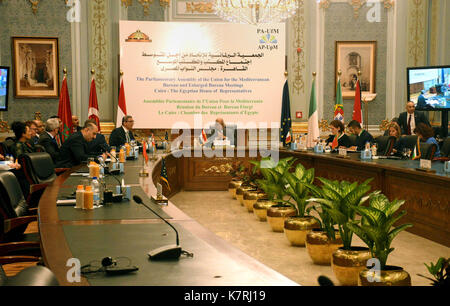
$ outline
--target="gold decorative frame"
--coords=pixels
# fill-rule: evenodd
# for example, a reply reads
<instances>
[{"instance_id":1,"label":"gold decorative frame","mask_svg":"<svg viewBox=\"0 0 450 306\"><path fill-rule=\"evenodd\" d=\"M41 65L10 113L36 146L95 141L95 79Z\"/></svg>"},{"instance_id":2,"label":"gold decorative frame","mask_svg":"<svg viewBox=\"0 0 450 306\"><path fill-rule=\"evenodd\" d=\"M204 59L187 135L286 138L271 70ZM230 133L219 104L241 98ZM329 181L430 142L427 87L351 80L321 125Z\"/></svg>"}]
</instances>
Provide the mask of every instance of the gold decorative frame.
<instances>
[{"instance_id":1,"label":"gold decorative frame","mask_svg":"<svg viewBox=\"0 0 450 306\"><path fill-rule=\"evenodd\" d=\"M361 85L361 93L368 94L376 94L376 57L377 41L336 41L335 52L336 52L335 59L335 84L337 84L338 71L342 71L343 77L341 76L342 95L344 99L354 99L355 93L354 85L356 84L354 77L358 75L358 71L361 71L360 83ZM344 58L350 59L348 64L343 63ZM361 56L360 53L367 54L368 58ZM353 79L350 79L349 75L353 75ZM335 88L335 96L336 94L336 86Z\"/></svg>"},{"instance_id":2,"label":"gold decorative frame","mask_svg":"<svg viewBox=\"0 0 450 306\"><path fill-rule=\"evenodd\" d=\"M58 37L12 37L13 61L13 75L15 87L14 96L18 98L59 98L59 62L58 41ZM36 61L40 58L40 62Z\"/></svg>"}]
</instances>

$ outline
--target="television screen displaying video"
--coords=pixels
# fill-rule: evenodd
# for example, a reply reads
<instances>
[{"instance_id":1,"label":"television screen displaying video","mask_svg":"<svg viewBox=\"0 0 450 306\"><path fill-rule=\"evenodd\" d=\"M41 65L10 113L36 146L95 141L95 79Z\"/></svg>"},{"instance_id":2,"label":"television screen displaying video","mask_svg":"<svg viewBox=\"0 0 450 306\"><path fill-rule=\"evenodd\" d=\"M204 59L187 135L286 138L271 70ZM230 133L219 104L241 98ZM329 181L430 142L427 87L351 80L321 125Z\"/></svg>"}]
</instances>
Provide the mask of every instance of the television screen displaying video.
<instances>
[{"instance_id":1,"label":"television screen displaying video","mask_svg":"<svg viewBox=\"0 0 450 306\"><path fill-rule=\"evenodd\" d=\"M408 68L407 71L408 93L408 100L414 102L417 110L426 110L430 111L437 110L446 110L450 109L450 66L442 66L438 67L422 67Z\"/></svg>"},{"instance_id":2,"label":"television screen displaying video","mask_svg":"<svg viewBox=\"0 0 450 306\"><path fill-rule=\"evenodd\" d=\"M8 96L9 76L9 67L4 67L0 66L0 111L6 111L8 106Z\"/></svg>"}]
</instances>

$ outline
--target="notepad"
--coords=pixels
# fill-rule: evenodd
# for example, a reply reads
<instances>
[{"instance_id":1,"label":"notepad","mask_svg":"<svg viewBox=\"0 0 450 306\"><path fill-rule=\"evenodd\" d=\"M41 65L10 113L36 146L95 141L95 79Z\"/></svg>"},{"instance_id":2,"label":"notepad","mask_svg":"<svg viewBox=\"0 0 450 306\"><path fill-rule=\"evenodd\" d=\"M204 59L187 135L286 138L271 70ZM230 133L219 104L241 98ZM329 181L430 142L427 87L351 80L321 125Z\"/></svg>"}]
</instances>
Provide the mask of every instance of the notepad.
<instances>
[{"instance_id":1,"label":"notepad","mask_svg":"<svg viewBox=\"0 0 450 306\"><path fill-rule=\"evenodd\" d=\"M67 199L63 200L57 200L56 204L58 205L56 206L75 206L76 202L76 199Z\"/></svg>"}]
</instances>

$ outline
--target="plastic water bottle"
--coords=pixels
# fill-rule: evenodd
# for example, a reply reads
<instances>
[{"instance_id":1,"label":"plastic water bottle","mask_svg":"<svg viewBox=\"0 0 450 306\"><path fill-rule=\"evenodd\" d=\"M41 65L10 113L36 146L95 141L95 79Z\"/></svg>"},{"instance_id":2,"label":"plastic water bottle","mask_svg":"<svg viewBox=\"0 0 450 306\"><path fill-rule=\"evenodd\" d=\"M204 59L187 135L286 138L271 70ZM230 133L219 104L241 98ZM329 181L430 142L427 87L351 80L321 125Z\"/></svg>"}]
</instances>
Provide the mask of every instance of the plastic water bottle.
<instances>
[{"instance_id":1,"label":"plastic water bottle","mask_svg":"<svg viewBox=\"0 0 450 306\"><path fill-rule=\"evenodd\" d=\"M100 184L97 178L98 177L94 177L91 183L93 194L93 202L94 206L98 206L101 204L100 201Z\"/></svg>"}]
</instances>

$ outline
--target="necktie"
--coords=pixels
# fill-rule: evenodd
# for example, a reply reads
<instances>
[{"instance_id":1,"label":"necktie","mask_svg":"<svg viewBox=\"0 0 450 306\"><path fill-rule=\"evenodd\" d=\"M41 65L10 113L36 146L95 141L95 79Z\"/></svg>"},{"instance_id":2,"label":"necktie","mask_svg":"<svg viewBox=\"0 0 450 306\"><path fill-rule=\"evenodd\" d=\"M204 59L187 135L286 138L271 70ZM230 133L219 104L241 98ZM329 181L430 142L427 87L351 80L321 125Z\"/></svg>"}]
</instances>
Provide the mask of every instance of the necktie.
<instances>
[{"instance_id":1,"label":"necktie","mask_svg":"<svg viewBox=\"0 0 450 306\"><path fill-rule=\"evenodd\" d=\"M128 132L127 130L126 135L126 142L129 143L130 143L131 138L130 140L129 130Z\"/></svg>"},{"instance_id":2,"label":"necktie","mask_svg":"<svg viewBox=\"0 0 450 306\"><path fill-rule=\"evenodd\" d=\"M408 118L407 127L408 130L407 131L408 135L411 135L411 114L408 114Z\"/></svg>"}]
</instances>

